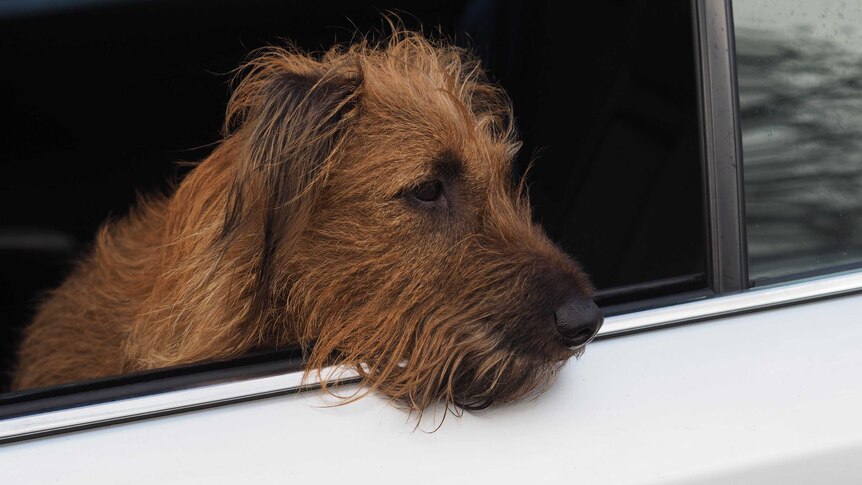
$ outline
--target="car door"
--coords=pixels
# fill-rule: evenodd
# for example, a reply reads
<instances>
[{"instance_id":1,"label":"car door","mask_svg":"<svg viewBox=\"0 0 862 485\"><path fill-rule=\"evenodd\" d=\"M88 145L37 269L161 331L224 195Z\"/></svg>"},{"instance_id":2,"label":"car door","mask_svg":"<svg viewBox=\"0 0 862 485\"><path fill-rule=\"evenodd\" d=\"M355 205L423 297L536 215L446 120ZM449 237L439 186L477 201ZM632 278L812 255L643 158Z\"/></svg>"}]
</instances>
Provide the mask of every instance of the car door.
<instances>
[{"instance_id":1,"label":"car door","mask_svg":"<svg viewBox=\"0 0 862 485\"><path fill-rule=\"evenodd\" d=\"M579 360L568 363L553 386L538 398L473 414L437 407L418 419L372 392L351 403L315 389L316 376L303 380L300 359L292 353L260 354L235 361L0 397L0 475L7 483L210 483L316 481L452 483L857 483L862 477L862 332L857 311L862 303L862 232L855 229L862 224L862 147L856 147L856 104L862 95L852 71L862 46L852 25L862 18L861 9L836 2L797 0L785 3L697 0L680 11L654 5L654 12L632 9L634 17L653 20L681 14L690 35L695 143L677 142L661 148L669 125L681 140L688 135L685 115L670 123L666 98L646 89L653 79L628 59L614 98L590 124L605 127L598 142L584 135L587 168L561 172L567 165L556 164L540 185L552 194L559 173L567 174L559 195L537 195L549 232L564 246L583 250L588 266L600 269L598 296L608 316L598 339ZM639 186L621 176L603 175L602 166L628 153L617 148L620 139L638 147L645 164L652 154L664 161L633 179L652 177L643 211L624 219ZM607 207L600 219L588 212L583 194L596 201L615 184L623 184L622 207ZM333 368L327 378L342 382L333 392L348 397L364 392L350 372ZM627 245L602 244L601 235L617 230ZM608 227L592 239L580 239L588 227ZM694 204L678 182L696 184ZM654 246L654 228L662 228L661 249Z\"/></svg>"}]
</instances>

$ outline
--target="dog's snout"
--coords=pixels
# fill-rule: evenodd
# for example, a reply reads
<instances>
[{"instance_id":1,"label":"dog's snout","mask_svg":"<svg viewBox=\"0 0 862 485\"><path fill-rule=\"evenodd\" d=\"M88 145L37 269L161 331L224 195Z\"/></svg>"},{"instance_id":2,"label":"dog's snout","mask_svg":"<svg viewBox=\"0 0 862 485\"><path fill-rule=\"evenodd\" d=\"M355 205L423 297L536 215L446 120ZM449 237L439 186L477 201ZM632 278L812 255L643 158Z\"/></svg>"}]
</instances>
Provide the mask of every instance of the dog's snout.
<instances>
[{"instance_id":1,"label":"dog's snout","mask_svg":"<svg viewBox=\"0 0 862 485\"><path fill-rule=\"evenodd\" d=\"M596 304L591 299L584 297L576 297L568 300L555 310L556 329L570 347L576 347L584 345L594 338L603 323L603 314Z\"/></svg>"}]
</instances>

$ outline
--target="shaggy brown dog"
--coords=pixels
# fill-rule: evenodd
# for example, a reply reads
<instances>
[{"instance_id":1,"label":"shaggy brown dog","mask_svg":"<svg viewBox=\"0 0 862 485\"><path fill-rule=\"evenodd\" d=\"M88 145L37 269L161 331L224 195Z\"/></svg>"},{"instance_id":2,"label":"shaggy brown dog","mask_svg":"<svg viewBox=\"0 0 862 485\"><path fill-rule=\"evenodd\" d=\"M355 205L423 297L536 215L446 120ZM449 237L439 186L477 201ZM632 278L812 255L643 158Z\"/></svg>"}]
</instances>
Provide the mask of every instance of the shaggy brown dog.
<instances>
[{"instance_id":1,"label":"shaggy brown dog","mask_svg":"<svg viewBox=\"0 0 862 485\"><path fill-rule=\"evenodd\" d=\"M367 385L420 411L439 399L471 409L518 398L549 385L558 368L595 335L602 321L585 274L533 224L525 193L511 182L511 161L519 146L513 137L509 103L501 91L487 82L477 62L460 49L407 32L397 32L384 44L361 43L331 50L317 58L292 50L268 48L243 68L227 112L226 137L215 152L190 172L170 197L144 198L129 215L102 227L91 253L44 303L26 333L13 386L19 389L240 355L254 348L298 344L306 349L309 372L335 363L354 367L364 376Z\"/></svg>"}]
</instances>

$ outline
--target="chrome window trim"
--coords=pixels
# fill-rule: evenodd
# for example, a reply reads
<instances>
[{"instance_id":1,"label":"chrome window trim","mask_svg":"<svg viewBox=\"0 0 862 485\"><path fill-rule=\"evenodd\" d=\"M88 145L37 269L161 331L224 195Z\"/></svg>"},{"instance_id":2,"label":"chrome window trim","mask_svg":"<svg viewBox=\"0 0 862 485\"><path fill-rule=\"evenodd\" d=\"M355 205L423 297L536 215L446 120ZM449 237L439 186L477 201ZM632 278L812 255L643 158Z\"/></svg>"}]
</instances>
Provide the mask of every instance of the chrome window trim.
<instances>
[{"instance_id":1,"label":"chrome window trim","mask_svg":"<svg viewBox=\"0 0 862 485\"><path fill-rule=\"evenodd\" d=\"M624 314L608 318L599 333L599 338L706 320L831 297L862 291L862 270L855 270L838 274L755 288L739 293L713 297L665 307Z\"/></svg>"},{"instance_id":2,"label":"chrome window trim","mask_svg":"<svg viewBox=\"0 0 862 485\"><path fill-rule=\"evenodd\" d=\"M125 399L0 420L0 444L118 423L206 408L275 396L291 394L320 388L320 380L316 372L303 381L303 372L288 372L273 375L172 391ZM326 368L320 373L328 377L327 381L343 385L358 381L354 370L337 368Z\"/></svg>"},{"instance_id":3,"label":"chrome window trim","mask_svg":"<svg viewBox=\"0 0 862 485\"><path fill-rule=\"evenodd\" d=\"M168 392L7 419L0 422L0 444L106 425L280 395L291 394L319 387L320 382L315 374L303 383L301 371L279 374ZM858 292L862 292L862 270L757 289L731 295L719 296L665 307L609 317L598 335L604 338L647 330L690 323ZM326 376L337 376L338 384L347 384L358 381L354 371L329 368L322 373Z\"/></svg>"}]
</instances>

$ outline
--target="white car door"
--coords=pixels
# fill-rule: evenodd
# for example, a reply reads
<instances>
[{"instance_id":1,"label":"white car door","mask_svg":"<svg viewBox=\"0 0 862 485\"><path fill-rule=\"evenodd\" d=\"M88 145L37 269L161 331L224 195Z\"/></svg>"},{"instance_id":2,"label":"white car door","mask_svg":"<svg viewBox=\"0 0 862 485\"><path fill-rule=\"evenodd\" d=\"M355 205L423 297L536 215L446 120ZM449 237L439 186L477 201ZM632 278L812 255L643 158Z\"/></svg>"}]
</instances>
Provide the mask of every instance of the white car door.
<instances>
[{"instance_id":1,"label":"white car door","mask_svg":"<svg viewBox=\"0 0 862 485\"><path fill-rule=\"evenodd\" d=\"M854 71L862 52L862 39L854 28L862 18L860 6L821 0L792 0L777 6L765 0L729 1L694 1L694 31L697 36L703 159L708 237L708 290L607 307L609 315L599 337L579 360L568 363L553 386L537 399L458 417L441 408L429 410L421 421L373 393L347 405L303 382L295 361L258 359L199 367L193 374L164 375L152 383L144 377L110 387L77 387L0 398L0 483L330 483L638 483L861 483L862 473L862 321L862 175L860 138L862 93ZM362 389L346 372L337 391L347 396Z\"/></svg>"},{"instance_id":2,"label":"white car door","mask_svg":"<svg viewBox=\"0 0 862 485\"><path fill-rule=\"evenodd\" d=\"M235 404L4 445L0 454L4 483L283 483L297 481L371 483L609 483L857 483L862 475L862 430L857 411L862 408L862 328L857 317L862 295L842 296L690 324L596 341L582 359L565 368L556 384L537 400L458 418L451 416L434 432L445 411L430 412L418 427L404 411L373 395L344 406L327 407L337 402L314 391ZM844 291L862 286L862 275L853 274L609 319L610 330L634 323L657 324L706 315ZM3 434L76 425L76 419L93 420L112 412L113 403L102 410L61 411L3 424ZM242 381L165 397L178 406L271 391L265 379L246 389ZM128 402L123 403L128 414L164 411L165 403Z\"/></svg>"}]
</instances>

